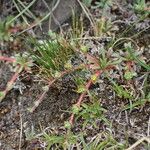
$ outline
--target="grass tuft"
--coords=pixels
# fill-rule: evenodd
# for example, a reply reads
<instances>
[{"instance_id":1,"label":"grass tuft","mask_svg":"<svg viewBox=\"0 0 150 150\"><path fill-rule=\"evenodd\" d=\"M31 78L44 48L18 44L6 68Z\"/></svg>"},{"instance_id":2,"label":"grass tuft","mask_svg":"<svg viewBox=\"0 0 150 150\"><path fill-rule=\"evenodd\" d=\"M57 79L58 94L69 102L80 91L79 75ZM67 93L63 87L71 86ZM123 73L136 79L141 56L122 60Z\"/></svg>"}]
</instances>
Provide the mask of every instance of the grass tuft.
<instances>
[{"instance_id":1,"label":"grass tuft","mask_svg":"<svg viewBox=\"0 0 150 150\"><path fill-rule=\"evenodd\" d=\"M35 52L31 51L33 60L37 63L39 67L45 70L49 70L49 72L51 75L55 75L54 74L65 70L65 66L72 57L74 54L73 47L72 49L71 45L64 40L51 40L53 41L48 40L42 41L40 42L34 39L35 40L32 40L35 47Z\"/></svg>"}]
</instances>

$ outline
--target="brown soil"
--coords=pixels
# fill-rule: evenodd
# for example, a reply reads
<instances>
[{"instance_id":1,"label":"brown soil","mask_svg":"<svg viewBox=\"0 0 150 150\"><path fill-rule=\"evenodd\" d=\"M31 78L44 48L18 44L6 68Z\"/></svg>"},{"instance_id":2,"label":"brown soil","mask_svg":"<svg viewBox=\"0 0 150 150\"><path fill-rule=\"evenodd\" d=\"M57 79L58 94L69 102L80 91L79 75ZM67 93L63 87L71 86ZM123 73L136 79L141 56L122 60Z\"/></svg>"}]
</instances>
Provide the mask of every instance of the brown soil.
<instances>
[{"instance_id":1,"label":"brown soil","mask_svg":"<svg viewBox=\"0 0 150 150\"><path fill-rule=\"evenodd\" d=\"M69 109L75 102L78 96L74 91L76 87L71 76L66 76L61 80L51 87L43 101L36 110L32 113L28 112L28 108L33 106L34 102L36 101L43 91L44 84L36 80L34 76L28 75L29 79L24 79L20 76L13 89L9 92L4 100L0 104L0 150L17 150L21 142L21 150L31 150L33 145L32 144L37 144L36 141L29 141L30 136L34 130L35 134L41 133L42 129L49 127L52 129L62 126L68 115L65 111ZM111 87L109 87L107 82L105 83L99 83L95 89L100 88L98 92L99 97L101 101L102 106L107 110L106 115L107 119L111 121L112 126L108 128L103 123L99 123L99 129L94 130L87 127L87 133L89 129L89 134L94 134L98 132L107 131L111 131L117 141L124 143L124 142L128 141L130 145L136 142L140 138L146 136L150 134L148 130L150 127L150 103L146 103L142 108L131 111L122 111L122 106L129 102L118 98L114 99L113 94ZM12 75L11 69L11 65L7 63L0 62L0 90L4 90L7 82L8 82ZM147 45L150 43L148 39L150 34L144 33L139 41L139 45ZM115 15L120 18L125 15L122 11L117 9L117 14L112 14L113 18ZM150 57L149 48L145 51L144 55L149 61ZM3 55L13 56L12 52L8 51L3 51ZM11 6L11 1L8 1L6 6L3 1L4 9L8 5ZM4 12L2 18L9 15L9 12ZM142 146L135 150L147 150ZM126 3L121 5L124 6L128 7ZM142 74L139 71L139 78ZM150 77L147 83L150 84ZM15 12L14 10L8 10L11 12ZM101 90L101 87L104 87L104 90ZM2 10L1 4L0 6L0 10ZM140 81L138 85L140 88ZM3 49L2 45L0 49ZM77 130L81 130L79 127ZM131 11L129 14L125 14L130 15Z\"/></svg>"}]
</instances>

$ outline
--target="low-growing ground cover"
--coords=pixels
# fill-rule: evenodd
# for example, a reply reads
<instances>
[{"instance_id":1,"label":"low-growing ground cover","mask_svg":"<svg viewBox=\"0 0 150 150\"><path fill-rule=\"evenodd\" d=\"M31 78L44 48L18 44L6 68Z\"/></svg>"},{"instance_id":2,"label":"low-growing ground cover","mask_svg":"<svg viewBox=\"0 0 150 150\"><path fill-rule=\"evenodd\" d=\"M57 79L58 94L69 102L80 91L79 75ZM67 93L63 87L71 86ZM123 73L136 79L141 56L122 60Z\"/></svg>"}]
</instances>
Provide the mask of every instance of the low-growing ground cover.
<instances>
[{"instance_id":1,"label":"low-growing ground cover","mask_svg":"<svg viewBox=\"0 0 150 150\"><path fill-rule=\"evenodd\" d=\"M72 18L68 27L62 25L60 32L49 31L41 37L37 37L34 28L35 22L39 19L28 7L33 4L26 1L22 2L18 0L9 3L13 6L12 13L15 16L9 16L1 21L0 28L0 45L1 49L0 54L0 128L0 146L4 149L63 149L69 150L73 149L96 150L111 149L109 150L140 149L148 150L150 142L150 75L150 40L149 2L143 0L127 1L112 1L114 0L90 1L86 0L82 2L77 1L82 10L82 15L72 14ZM35 18L33 27L31 21ZM3 7L6 6L3 2ZM29 20L29 15L32 16ZM2 17L5 13L4 10Z\"/></svg>"}]
</instances>

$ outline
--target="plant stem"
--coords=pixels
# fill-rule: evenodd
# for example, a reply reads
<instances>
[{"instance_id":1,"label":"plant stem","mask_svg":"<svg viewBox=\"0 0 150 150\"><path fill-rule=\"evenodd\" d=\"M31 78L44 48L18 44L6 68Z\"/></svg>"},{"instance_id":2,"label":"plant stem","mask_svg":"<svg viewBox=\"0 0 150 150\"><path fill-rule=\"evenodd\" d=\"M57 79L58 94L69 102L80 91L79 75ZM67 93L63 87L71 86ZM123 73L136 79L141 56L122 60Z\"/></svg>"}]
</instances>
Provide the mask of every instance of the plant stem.
<instances>
[{"instance_id":1,"label":"plant stem","mask_svg":"<svg viewBox=\"0 0 150 150\"><path fill-rule=\"evenodd\" d=\"M55 79L54 79L51 81L49 81L48 86L48 90L45 90L39 98L34 104L34 105L30 110L30 111L32 114L35 110L40 104L44 99L45 96L50 87L57 79L56 77Z\"/></svg>"},{"instance_id":2,"label":"plant stem","mask_svg":"<svg viewBox=\"0 0 150 150\"><path fill-rule=\"evenodd\" d=\"M4 99L6 95L13 87L14 82L15 82L19 75L19 74L23 69L23 67L22 66L18 66L17 69L17 70L10 80L11 81L8 81L7 85L5 90L1 92L2 94L0 97L0 102Z\"/></svg>"},{"instance_id":3,"label":"plant stem","mask_svg":"<svg viewBox=\"0 0 150 150\"><path fill-rule=\"evenodd\" d=\"M81 103L86 94L90 87L93 83L92 79L90 79L87 83L85 87L86 89L86 91L82 93L77 101L77 103L75 105L78 107L82 106L81 105ZM96 71L94 75L95 77L99 77L102 72L101 70L97 71ZM70 124L73 125L74 115L75 114L72 114L69 120Z\"/></svg>"},{"instance_id":4,"label":"plant stem","mask_svg":"<svg viewBox=\"0 0 150 150\"><path fill-rule=\"evenodd\" d=\"M44 91L37 101L36 101L34 106L30 109L29 110L32 114L35 110L40 104L44 99L45 96L49 89L51 85L59 79L63 77L65 75L75 71L75 70L79 70L80 69L85 68L84 64L83 66L79 66L74 68L70 70L66 70L61 73L59 77L55 78L52 80L48 82L48 89Z\"/></svg>"},{"instance_id":5,"label":"plant stem","mask_svg":"<svg viewBox=\"0 0 150 150\"><path fill-rule=\"evenodd\" d=\"M0 60L3 61L13 62L11 63L16 62L16 60L17 59L8 57L2 56L0 56Z\"/></svg>"}]
</instances>

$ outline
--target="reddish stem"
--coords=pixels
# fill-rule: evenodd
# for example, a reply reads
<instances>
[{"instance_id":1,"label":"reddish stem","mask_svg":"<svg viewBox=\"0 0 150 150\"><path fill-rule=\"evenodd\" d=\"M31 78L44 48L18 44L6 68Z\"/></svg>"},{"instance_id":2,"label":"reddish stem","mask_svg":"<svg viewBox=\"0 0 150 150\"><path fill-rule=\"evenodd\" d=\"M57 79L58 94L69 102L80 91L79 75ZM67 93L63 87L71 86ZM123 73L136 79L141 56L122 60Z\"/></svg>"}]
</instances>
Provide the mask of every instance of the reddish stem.
<instances>
[{"instance_id":1,"label":"reddish stem","mask_svg":"<svg viewBox=\"0 0 150 150\"><path fill-rule=\"evenodd\" d=\"M144 10L146 11L150 11L150 7L145 7Z\"/></svg>"},{"instance_id":2,"label":"reddish stem","mask_svg":"<svg viewBox=\"0 0 150 150\"><path fill-rule=\"evenodd\" d=\"M35 110L40 104L44 99L45 96L51 85L55 82L60 78L61 78L65 75L70 73L76 70L78 70L83 68L86 66L78 66L80 67L76 67L70 70L67 70L61 73L61 74L58 78L54 78L53 80L48 82L48 90L45 90L39 98L35 103L35 104L30 110L30 111L32 114Z\"/></svg>"},{"instance_id":3,"label":"reddish stem","mask_svg":"<svg viewBox=\"0 0 150 150\"><path fill-rule=\"evenodd\" d=\"M82 93L77 101L77 103L75 105L78 107L82 106L81 105L81 103L86 94L90 87L93 83L92 79L90 79L86 85L86 87L85 85L86 91ZM74 115L75 114L72 114L69 120L70 124L73 125ZM102 72L101 70L99 71L97 71L94 75L95 77L99 77Z\"/></svg>"},{"instance_id":4,"label":"reddish stem","mask_svg":"<svg viewBox=\"0 0 150 150\"><path fill-rule=\"evenodd\" d=\"M17 70L10 80L11 81L8 81L6 88L3 92L2 90L3 95L0 97L0 102L4 99L6 95L12 88L14 83L18 77L20 72L22 71L22 67L18 66Z\"/></svg>"},{"instance_id":5,"label":"reddish stem","mask_svg":"<svg viewBox=\"0 0 150 150\"><path fill-rule=\"evenodd\" d=\"M112 65L110 65L106 67L103 71L112 69L116 69L116 66Z\"/></svg>"},{"instance_id":6,"label":"reddish stem","mask_svg":"<svg viewBox=\"0 0 150 150\"><path fill-rule=\"evenodd\" d=\"M16 59L8 57L2 56L0 56L0 60L3 61L7 61L12 62L12 63L16 61Z\"/></svg>"},{"instance_id":7,"label":"reddish stem","mask_svg":"<svg viewBox=\"0 0 150 150\"><path fill-rule=\"evenodd\" d=\"M45 90L39 98L35 103L35 104L30 110L30 111L32 114L35 110L43 100L47 92L47 90ZM56 78L51 81L49 81L48 86L48 90L52 84L56 81Z\"/></svg>"},{"instance_id":8,"label":"reddish stem","mask_svg":"<svg viewBox=\"0 0 150 150\"><path fill-rule=\"evenodd\" d=\"M128 61L126 62L127 68L128 70L126 71L131 71L132 69L133 61Z\"/></svg>"}]
</instances>

